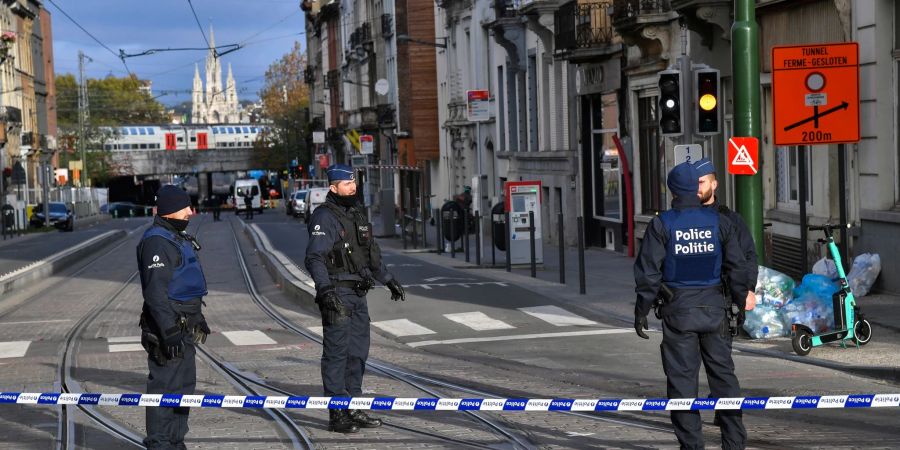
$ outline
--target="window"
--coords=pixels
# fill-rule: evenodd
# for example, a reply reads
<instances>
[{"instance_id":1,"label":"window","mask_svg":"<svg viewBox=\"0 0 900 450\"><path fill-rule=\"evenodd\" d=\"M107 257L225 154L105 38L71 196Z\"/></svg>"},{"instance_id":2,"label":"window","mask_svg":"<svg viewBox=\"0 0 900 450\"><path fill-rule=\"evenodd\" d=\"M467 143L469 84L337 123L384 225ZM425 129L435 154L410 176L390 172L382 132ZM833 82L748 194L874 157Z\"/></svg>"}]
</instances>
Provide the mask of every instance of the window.
<instances>
[{"instance_id":1,"label":"window","mask_svg":"<svg viewBox=\"0 0 900 450\"><path fill-rule=\"evenodd\" d=\"M148 128L147 131L148 129L148 134L151 135L155 135L155 131L154 128Z\"/></svg>"},{"instance_id":2,"label":"window","mask_svg":"<svg viewBox=\"0 0 900 450\"><path fill-rule=\"evenodd\" d=\"M138 133L137 128L130 128L130 134L133 135L138 135Z\"/></svg>"},{"instance_id":3,"label":"window","mask_svg":"<svg viewBox=\"0 0 900 450\"><path fill-rule=\"evenodd\" d=\"M251 129L253 133L257 133L259 132L259 128L257 127L252 127Z\"/></svg>"},{"instance_id":4,"label":"window","mask_svg":"<svg viewBox=\"0 0 900 450\"><path fill-rule=\"evenodd\" d=\"M242 128L244 133L250 133L249 127L244 127Z\"/></svg>"},{"instance_id":5,"label":"window","mask_svg":"<svg viewBox=\"0 0 900 450\"><path fill-rule=\"evenodd\" d=\"M212 133L214 134L218 134L218 127L212 127Z\"/></svg>"},{"instance_id":6,"label":"window","mask_svg":"<svg viewBox=\"0 0 900 450\"><path fill-rule=\"evenodd\" d=\"M660 149L661 144L658 125L657 96L646 96L638 99L638 140L640 163L642 214L654 214L667 208L668 203L665 180L665 152Z\"/></svg>"},{"instance_id":7,"label":"window","mask_svg":"<svg viewBox=\"0 0 900 450\"><path fill-rule=\"evenodd\" d=\"M129 135L129 130L126 128L121 128L120 130L120 134L123 135Z\"/></svg>"},{"instance_id":8,"label":"window","mask_svg":"<svg viewBox=\"0 0 900 450\"><path fill-rule=\"evenodd\" d=\"M807 169L807 206L813 205L812 175L812 152L810 146L784 146L775 148L776 176L776 196L778 207L788 209L798 209L800 195L799 154L804 155Z\"/></svg>"},{"instance_id":9,"label":"window","mask_svg":"<svg viewBox=\"0 0 900 450\"><path fill-rule=\"evenodd\" d=\"M147 144L142 144L144 143L140 144L140 149L146 150L147 148Z\"/></svg>"},{"instance_id":10,"label":"window","mask_svg":"<svg viewBox=\"0 0 900 450\"><path fill-rule=\"evenodd\" d=\"M196 142L197 139L196 136L191 136L190 138L190 142Z\"/></svg>"},{"instance_id":11,"label":"window","mask_svg":"<svg viewBox=\"0 0 900 450\"><path fill-rule=\"evenodd\" d=\"M142 128L144 127L138 129L140 135L146 135L146 128Z\"/></svg>"},{"instance_id":12,"label":"window","mask_svg":"<svg viewBox=\"0 0 900 450\"><path fill-rule=\"evenodd\" d=\"M623 216L622 209L621 175L619 157L613 139L618 130L618 115L616 93L600 95L594 95L584 98L590 105L591 112L589 125L591 129L591 164L593 187L593 216L598 219L621 220Z\"/></svg>"},{"instance_id":13,"label":"window","mask_svg":"<svg viewBox=\"0 0 900 450\"><path fill-rule=\"evenodd\" d=\"M235 132L233 127L227 127L228 133L230 134L234 134Z\"/></svg>"},{"instance_id":14,"label":"window","mask_svg":"<svg viewBox=\"0 0 900 450\"><path fill-rule=\"evenodd\" d=\"M112 150L113 147L112 144L104 144L104 149L108 151L111 150Z\"/></svg>"}]
</instances>

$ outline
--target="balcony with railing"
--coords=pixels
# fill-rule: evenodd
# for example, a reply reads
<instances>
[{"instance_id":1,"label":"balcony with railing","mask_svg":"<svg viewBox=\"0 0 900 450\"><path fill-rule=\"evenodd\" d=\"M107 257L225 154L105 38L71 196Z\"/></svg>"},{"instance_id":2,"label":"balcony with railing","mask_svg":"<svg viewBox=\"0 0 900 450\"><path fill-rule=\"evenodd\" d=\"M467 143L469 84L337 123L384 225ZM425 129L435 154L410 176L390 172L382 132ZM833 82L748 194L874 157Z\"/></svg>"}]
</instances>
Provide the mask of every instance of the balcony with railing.
<instances>
[{"instance_id":1,"label":"balcony with railing","mask_svg":"<svg viewBox=\"0 0 900 450\"><path fill-rule=\"evenodd\" d=\"M394 35L393 28L393 15L389 14L382 14L381 19L381 34L383 38L388 38Z\"/></svg>"},{"instance_id":2,"label":"balcony with railing","mask_svg":"<svg viewBox=\"0 0 900 450\"><path fill-rule=\"evenodd\" d=\"M379 125L385 127L383 126L392 127L395 123L395 109L393 104L378 104L377 107L377 120Z\"/></svg>"},{"instance_id":3,"label":"balcony with railing","mask_svg":"<svg viewBox=\"0 0 900 450\"><path fill-rule=\"evenodd\" d=\"M621 32L625 32L648 25L666 22L678 16L672 9L670 0L613 0L613 8L612 19L614 27Z\"/></svg>"},{"instance_id":4,"label":"balcony with railing","mask_svg":"<svg viewBox=\"0 0 900 450\"><path fill-rule=\"evenodd\" d=\"M612 1L608 0L584 2L573 1L562 5L555 13L555 38L557 55L578 63L578 59L592 58L603 54L607 54L617 51L621 48L621 44L615 33L610 14L612 10Z\"/></svg>"}]
</instances>

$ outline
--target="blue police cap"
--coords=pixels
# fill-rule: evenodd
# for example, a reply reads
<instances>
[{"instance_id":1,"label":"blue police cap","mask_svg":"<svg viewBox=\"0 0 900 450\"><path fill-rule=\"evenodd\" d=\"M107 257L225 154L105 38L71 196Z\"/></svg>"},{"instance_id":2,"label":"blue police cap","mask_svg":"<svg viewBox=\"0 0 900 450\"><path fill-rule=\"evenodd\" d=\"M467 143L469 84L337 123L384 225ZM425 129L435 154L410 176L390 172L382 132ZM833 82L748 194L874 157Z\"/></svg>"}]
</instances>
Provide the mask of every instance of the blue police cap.
<instances>
[{"instance_id":1,"label":"blue police cap","mask_svg":"<svg viewBox=\"0 0 900 450\"><path fill-rule=\"evenodd\" d=\"M329 183L333 183L338 181L349 180L354 180L354 173L353 169L349 166L344 164L335 164L326 169L327 176Z\"/></svg>"},{"instance_id":2,"label":"blue police cap","mask_svg":"<svg viewBox=\"0 0 900 450\"><path fill-rule=\"evenodd\" d=\"M669 173L667 177L667 185L676 197L687 197L691 195L696 196L699 188L699 177L695 168L694 164L688 162L684 162L675 166Z\"/></svg>"},{"instance_id":3,"label":"blue police cap","mask_svg":"<svg viewBox=\"0 0 900 450\"><path fill-rule=\"evenodd\" d=\"M707 158L703 158L694 163L694 167L697 172L698 178L706 175L715 173L715 168L712 162Z\"/></svg>"}]
</instances>

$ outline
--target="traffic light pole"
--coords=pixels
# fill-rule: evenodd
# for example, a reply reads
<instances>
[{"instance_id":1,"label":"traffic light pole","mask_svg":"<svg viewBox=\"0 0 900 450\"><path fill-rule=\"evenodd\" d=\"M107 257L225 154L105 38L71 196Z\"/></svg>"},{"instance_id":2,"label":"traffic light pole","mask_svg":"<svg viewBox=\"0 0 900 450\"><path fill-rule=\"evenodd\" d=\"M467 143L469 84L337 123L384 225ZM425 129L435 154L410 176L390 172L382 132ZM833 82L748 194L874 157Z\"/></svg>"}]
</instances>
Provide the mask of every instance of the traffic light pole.
<instances>
[{"instance_id":1,"label":"traffic light pole","mask_svg":"<svg viewBox=\"0 0 900 450\"><path fill-rule=\"evenodd\" d=\"M681 100L684 104L682 111L682 127L683 133L681 136L681 144L689 145L693 143L693 131L694 127L693 120L693 109L692 102L693 96L692 89L692 64L689 55L684 52L678 59L679 65L679 69L682 75L681 82L682 95Z\"/></svg>"},{"instance_id":2,"label":"traffic light pole","mask_svg":"<svg viewBox=\"0 0 900 450\"><path fill-rule=\"evenodd\" d=\"M735 21L732 27L732 58L734 82L734 137L755 137L761 141L761 120L759 64L758 25L755 18L755 0L735 0ZM744 175L736 176L736 209L747 224L756 245L757 257L760 264L764 263L763 226L762 164L758 161L759 171L754 175Z\"/></svg>"}]
</instances>

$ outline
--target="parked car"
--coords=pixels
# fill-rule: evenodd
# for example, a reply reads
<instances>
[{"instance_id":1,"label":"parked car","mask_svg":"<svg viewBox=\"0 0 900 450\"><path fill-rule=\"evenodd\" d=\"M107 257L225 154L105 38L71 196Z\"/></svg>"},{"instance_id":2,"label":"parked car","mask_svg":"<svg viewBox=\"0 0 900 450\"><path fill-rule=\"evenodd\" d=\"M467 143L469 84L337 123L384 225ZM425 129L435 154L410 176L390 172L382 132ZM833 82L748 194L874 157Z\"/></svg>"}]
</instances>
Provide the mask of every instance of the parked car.
<instances>
[{"instance_id":1,"label":"parked car","mask_svg":"<svg viewBox=\"0 0 900 450\"><path fill-rule=\"evenodd\" d=\"M305 222L310 218L315 209L326 201L326 197L330 189L328 188L313 188L309 189L306 197L304 219Z\"/></svg>"},{"instance_id":2,"label":"parked car","mask_svg":"<svg viewBox=\"0 0 900 450\"><path fill-rule=\"evenodd\" d=\"M304 216L305 212L307 190L298 190L293 193L286 202L286 206L287 214L296 217L300 217Z\"/></svg>"},{"instance_id":3,"label":"parked car","mask_svg":"<svg viewBox=\"0 0 900 450\"><path fill-rule=\"evenodd\" d=\"M72 212L65 203L59 202L49 202L49 221L52 226L64 231L74 231L74 216ZM45 222L44 209L43 204L38 204L33 210L30 222L31 226L36 227L42 227Z\"/></svg>"}]
</instances>

